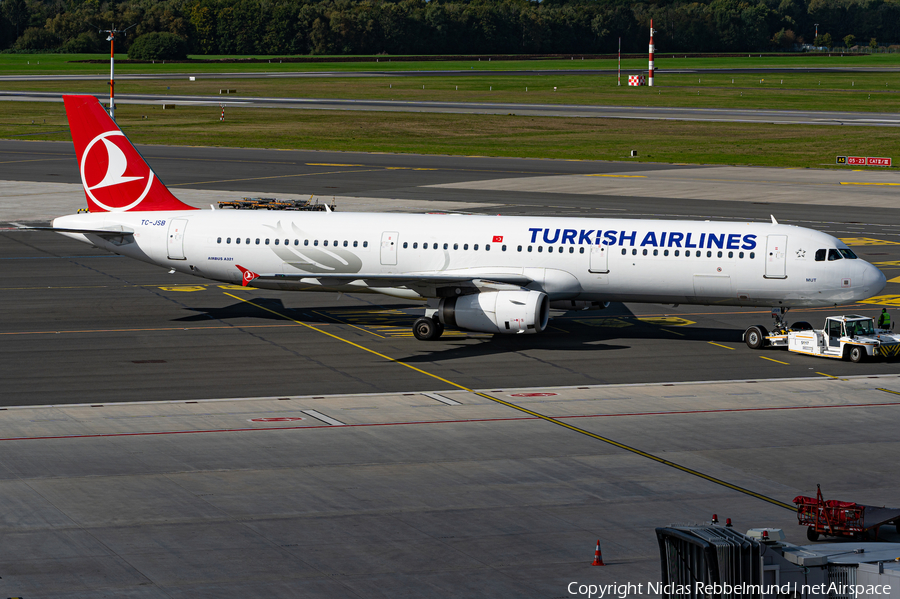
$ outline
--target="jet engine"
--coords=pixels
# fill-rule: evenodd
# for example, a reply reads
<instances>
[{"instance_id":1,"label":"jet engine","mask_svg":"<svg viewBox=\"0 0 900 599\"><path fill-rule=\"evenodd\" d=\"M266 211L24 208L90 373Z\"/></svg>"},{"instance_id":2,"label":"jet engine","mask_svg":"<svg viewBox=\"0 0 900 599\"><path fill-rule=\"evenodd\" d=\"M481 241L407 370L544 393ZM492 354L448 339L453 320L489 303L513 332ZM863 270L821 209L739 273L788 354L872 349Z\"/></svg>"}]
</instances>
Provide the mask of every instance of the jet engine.
<instances>
[{"instance_id":1,"label":"jet engine","mask_svg":"<svg viewBox=\"0 0 900 599\"><path fill-rule=\"evenodd\" d=\"M448 327L480 332L510 334L517 333L538 333L546 328L549 318L549 298L544 292L524 290L505 290L480 293L442 299L438 309L438 317L441 323Z\"/></svg>"}]
</instances>

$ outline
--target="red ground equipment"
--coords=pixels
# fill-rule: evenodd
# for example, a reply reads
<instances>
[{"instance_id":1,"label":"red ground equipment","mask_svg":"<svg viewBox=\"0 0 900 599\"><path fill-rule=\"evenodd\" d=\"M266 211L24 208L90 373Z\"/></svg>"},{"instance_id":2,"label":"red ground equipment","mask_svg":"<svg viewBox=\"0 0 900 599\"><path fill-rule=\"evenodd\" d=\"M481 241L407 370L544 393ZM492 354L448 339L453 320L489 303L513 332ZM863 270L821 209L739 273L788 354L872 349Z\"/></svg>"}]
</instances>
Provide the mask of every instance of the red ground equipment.
<instances>
[{"instance_id":1,"label":"red ground equipment","mask_svg":"<svg viewBox=\"0 0 900 599\"><path fill-rule=\"evenodd\" d=\"M860 504L835 500L825 501L817 484L817 497L796 496L793 501L797 506L798 521L801 526L807 526L807 536L810 541L817 541L820 535L827 536L877 539L879 527L884 524L900 525L900 509L868 506Z\"/></svg>"}]
</instances>

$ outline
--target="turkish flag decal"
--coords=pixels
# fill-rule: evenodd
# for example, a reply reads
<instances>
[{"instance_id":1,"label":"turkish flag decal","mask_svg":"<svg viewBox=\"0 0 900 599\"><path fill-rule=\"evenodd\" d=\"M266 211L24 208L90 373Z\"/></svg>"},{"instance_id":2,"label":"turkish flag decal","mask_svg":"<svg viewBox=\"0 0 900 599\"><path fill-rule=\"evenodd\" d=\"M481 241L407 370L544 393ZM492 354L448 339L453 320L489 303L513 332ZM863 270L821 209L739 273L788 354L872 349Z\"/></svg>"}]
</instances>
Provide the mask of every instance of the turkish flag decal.
<instances>
[{"instance_id":1,"label":"turkish flag decal","mask_svg":"<svg viewBox=\"0 0 900 599\"><path fill-rule=\"evenodd\" d=\"M499 236L495 235L492 241L495 243L502 243L503 239L503 236Z\"/></svg>"}]
</instances>

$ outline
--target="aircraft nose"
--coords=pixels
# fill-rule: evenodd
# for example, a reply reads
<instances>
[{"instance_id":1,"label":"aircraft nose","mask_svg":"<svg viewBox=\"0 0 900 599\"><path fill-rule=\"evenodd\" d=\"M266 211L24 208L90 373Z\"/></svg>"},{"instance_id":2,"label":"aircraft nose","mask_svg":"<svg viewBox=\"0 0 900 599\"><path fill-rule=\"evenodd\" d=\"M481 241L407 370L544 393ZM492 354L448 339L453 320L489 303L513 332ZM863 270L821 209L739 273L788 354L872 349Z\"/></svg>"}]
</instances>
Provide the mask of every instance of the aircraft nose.
<instances>
[{"instance_id":1,"label":"aircraft nose","mask_svg":"<svg viewBox=\"0 0 900 599\"><path fill-rule=\"evenodd\" d=\"M864 263L864 270L862 276L862 291L869 297L876 295L882 291L885 287L887 282L885 275L879 268L869 263Z\"/></svg>"}]
</instances>

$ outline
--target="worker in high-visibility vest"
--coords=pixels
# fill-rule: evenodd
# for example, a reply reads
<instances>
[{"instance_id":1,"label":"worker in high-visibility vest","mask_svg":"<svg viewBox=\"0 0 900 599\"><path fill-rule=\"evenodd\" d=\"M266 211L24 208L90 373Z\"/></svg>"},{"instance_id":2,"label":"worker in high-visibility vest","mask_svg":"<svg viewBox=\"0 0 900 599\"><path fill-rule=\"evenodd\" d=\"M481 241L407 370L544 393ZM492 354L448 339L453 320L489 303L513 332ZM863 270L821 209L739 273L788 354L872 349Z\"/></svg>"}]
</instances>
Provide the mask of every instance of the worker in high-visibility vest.
<instances>
[{"instance_id":1,"label":"worker in high-visibility vest","mask_svg":"<svg viewBox=\"0 0 900 599\"><path fill-rule=\"evenodd\" d=\"M880 329L891 329L891 319L889 314L884 307L880 316L878 325Z\"/></svg>"}]
</instances>

